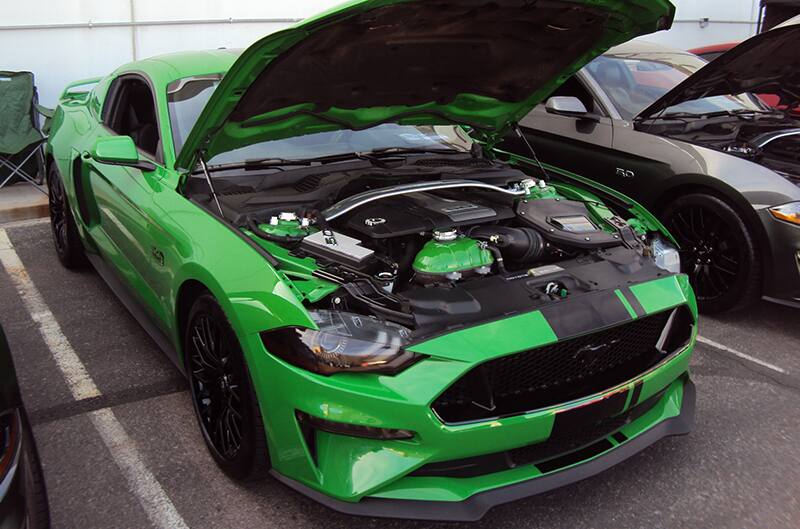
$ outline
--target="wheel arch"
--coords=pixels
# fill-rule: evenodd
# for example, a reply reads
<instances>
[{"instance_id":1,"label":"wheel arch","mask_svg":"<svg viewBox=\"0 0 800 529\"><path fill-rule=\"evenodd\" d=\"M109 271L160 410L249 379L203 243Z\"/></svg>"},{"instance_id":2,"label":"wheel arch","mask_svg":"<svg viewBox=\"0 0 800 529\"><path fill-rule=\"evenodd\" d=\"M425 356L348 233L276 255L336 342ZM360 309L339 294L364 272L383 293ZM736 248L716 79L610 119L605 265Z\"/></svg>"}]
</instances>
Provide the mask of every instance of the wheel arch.
<instances>
[{"instance_id":1,"label":"wheel arch","mask_svg":"<svg viewBox=\"0 0 800 529\"><path fill-rule=\"evenodd\" d=\"M180 286L177 293L175 305L175 317L176 321L178 353L182 363L184 360L184 342L186 325L188 324L189 313L195 300L202 294L211 291L202 281L194 279L186 279Z\"/></svg>"},{"instance_id":2,"label":"wheel arch","mask_svg":"<svg viewBox=\"0 0 800 529\"><path fill-rule=\"evenodd\" d=\"M309 326L313 325L305 309L286 286L281 284L282 279L277 276L270 277L265 269L261 275L265 282L252 282L252 274L239 273L234 275L212 273L213 267L208 268L199 263L192 262L180 269L177 274L179 279L174 283L178 286L171 297L174 301L171 311L174 327L173 342L176 346L181 362L183 358L183 335L192 304L199 294L206 292L216 299L241 342L245 343L249 336L268 329L291 325Z\"/></svg>"},{"instance_id":3,"label":"wheel arch","mask_svg":"<svg viewBox=\"0 0 800 529\"><path fill-rule=\"evenodd\" d=\"M743 195L734 188L723 182L712 178L706 175L679 175L670 179L670 185L661 191L653 207L653 211L661 220L667 206L681 196L698 193L707 194L725 202L739 214L752 234L754 242L764 270L768 270L772 261L771 245L767 242L767 233L755 210ZM762 278L762 290L764 285L766 274Z\"/></svg>"}]
</instances>

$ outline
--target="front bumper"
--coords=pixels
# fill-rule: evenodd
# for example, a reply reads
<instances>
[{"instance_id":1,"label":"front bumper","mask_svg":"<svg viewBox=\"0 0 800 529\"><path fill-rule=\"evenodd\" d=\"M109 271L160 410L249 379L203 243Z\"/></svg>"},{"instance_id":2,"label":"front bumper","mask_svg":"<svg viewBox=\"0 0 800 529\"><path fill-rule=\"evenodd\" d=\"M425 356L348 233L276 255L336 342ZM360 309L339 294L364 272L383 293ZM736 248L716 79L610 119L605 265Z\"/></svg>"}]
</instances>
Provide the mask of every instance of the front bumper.
<instances>
[{"instance_id":1,"label":"front bumper","mask_svg":"<svg viewBox=\"0 0 800 529\"><path fill-rule=\"evenodd\" d=\"M767 240L770 247L770 262L765 263L764 278L765 276L763 296L766 300L796 307L800 307L800 227L774 218L766 208L758 212L767 234Z\"/></svg>"},{"instance_id":2,"label":"front bumper","mask_svg":"<svg viewBox=\"0 0 800 529\"><path fill-rule=\"evenodd\" d=\"M672 391L680 393L680 410L678 414L667 418L648 428L638 435L619 444L592 459L530 479L480 492L462 501L433 501L369 496L356 503L337 500L275 471L271 472L275 478L304 495L336 511L352 515L393 518L465 522L480 520L492 507L549 491L596 475L631 457L665 437L688 434L693 429L695 412L695 385L687 378L678 381ZM663 405L675 396L668 391L658 405ZM637 427L636 421L628 427Z\"/></svg>"},{"instance_id":3,"label":"front bumper","mask_svg":"<svg viewBox=\"0 0 800 529\"><path fill-rule=\"evenodd\" d=\"M334 504L346 503L356 510L375 501L430 502L444 507L470 501L494 490L527 490L517 484L548 478L541 483L558 483L547 475L602 456L610 464L616 460L615 451L657 425L681 415L683 388L695 339L651 369L596 394L529 412L459 424L443 422L431 409L436 398L478 364L522 350L531 350L556 340L556 328L562 337L565 323L575 321L573 306L565 302L560 319L537 311L446 334L413 347L427 357L395 376L343 373L325 377L297 368L268 353L257 334L248 336L244 348L264 420L274 474L304 490L313 490ZM549 443L555 438L561 418L598 403L614 401L613 409L603 406L605 416L615 417L650 399L659 401L650 411L621 427L622 436L592 435L591 441L608 437L609 454L597 452L560 465L548 464L545 470L528 463L471 477L422 475L424 469L458 460ZM606 302L595 316L623 312L628 322L687 305L696 323L696 307L686 276L670 276L632 286L601 298ZM297 412L332 422L414 432L413 440L370 439L306 429L297 419ZM591 317L582 319L592 329L602 329ZM590 301L581 299L578 303L590 305ZM579 426L589 423L579 418ZM590 468L603 468L599 463Z\"/></svg>"}]
</instances>

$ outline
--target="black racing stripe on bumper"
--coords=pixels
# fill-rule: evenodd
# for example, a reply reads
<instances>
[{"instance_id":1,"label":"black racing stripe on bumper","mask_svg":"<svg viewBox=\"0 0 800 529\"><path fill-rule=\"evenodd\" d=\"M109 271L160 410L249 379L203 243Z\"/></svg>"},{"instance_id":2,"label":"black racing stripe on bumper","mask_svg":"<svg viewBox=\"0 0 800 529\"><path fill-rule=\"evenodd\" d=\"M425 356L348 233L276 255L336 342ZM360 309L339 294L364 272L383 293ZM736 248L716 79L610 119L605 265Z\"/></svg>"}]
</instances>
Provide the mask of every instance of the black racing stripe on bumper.
<instances>
[{"instance_id":1,"label":"black racing stripe on bumper","mask_svg":"<svg viewBox=\"0 0 800 529\"><path fill-rule=\"evenodd\" d=\"M549 324L559 340L577 336L617 325L632 319L628 311L612 289L598 294L584 296L550 305L542 308L541 312Z\"/></svg>"},{"instance_id":2,"label":"black racing stripe on bumper","mask_svg":"<svg viewBox=\"0 0 800 529\"><path fill-rule=\"evenodd\" d=\"M601 400L590 403L586 405L577 407L561 412L556 413L550 437L558 437L562 435L567 435L577 431L587 426L622 413L625 408L629 391L627 389L617 392Z\"/></svg>"},{"instance_id":3,"label":"black racing stripe on bumper","mask_svg":"<svg viewBox=\"0 0 800 529\"><path fill-rule=\"evenodd\" d=\"M635 384L632 394L629 407L636 406L640 397L642 391L643 385L643 380L638 380Z\"/></svg>"},{"instance_id":4,"label":"black racing stripe on bumper","mask_svg":"<svg viewBox=\"0 0 800 529\"><path fill-rule=\"evenodd\" d=\"M647 312L646 312L636 296L632 292L629 287L624 287L620 289L620 290L625 298L631 306L635 313L637 317L641 318L647 315Z\"/></svg>"},{"instance_id":5,"label":"black racing stripe on bumper","mask_svg":"<svg viewBox=\"0 0 800 529\"><path fill-rule=\"evenodd\" d=\"M336 511L352 515L389 518L463 522L480 520L492 507L549 491L596 475L635 455L661 439L669 436L689 434L694 424L696 392L693 383L687 378L684 387L682 407L679 415L664 421L606 454L576 466L523 482L479 493L461 502L450 502L388 499L368 497L357 503L347 502L335 499L283 475L273 469L271 473L276 479L304 495Z\"/></svg>"}]
</instances>

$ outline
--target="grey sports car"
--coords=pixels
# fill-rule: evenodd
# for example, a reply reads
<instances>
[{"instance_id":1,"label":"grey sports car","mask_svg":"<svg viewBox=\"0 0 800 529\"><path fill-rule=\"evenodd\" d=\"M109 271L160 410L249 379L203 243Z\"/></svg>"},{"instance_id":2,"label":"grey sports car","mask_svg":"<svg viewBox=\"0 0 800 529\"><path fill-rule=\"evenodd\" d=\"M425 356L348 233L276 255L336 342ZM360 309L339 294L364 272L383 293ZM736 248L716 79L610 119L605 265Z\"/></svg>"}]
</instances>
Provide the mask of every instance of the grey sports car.
<instances>
[{"instance_id":1,"label":"grey sports car","mask_svg":"<svg viewBox=\"0 0 800 529\"><path fill-rule=\"evenodd\" d=\"M800 97L800 16L777 28L746 41L710 64L689 53L643 42L630 42L613 49L582 69L520 123L523 136L511 135L504 149L529 157L531 145L542 162L564 168L622 191L658 214L680 243L682 266L693 282L701 311L717 312L742 308L761 298L800 306L800 118L769 107L750 93L777 95L785 107L792 108Z\"/></svg>"},{"instance_id":2,"label":"grey sports car","mask_svg":"<svg viewBox=\"0 0 800 529\"><path fill-rule=\"evenodd\" d=\"M50 527L49 509L44 479L38 453L27 414L23 405L12 359L2 327L0 327L0 529L46 529Z\"/></svg>"}]
</instances>

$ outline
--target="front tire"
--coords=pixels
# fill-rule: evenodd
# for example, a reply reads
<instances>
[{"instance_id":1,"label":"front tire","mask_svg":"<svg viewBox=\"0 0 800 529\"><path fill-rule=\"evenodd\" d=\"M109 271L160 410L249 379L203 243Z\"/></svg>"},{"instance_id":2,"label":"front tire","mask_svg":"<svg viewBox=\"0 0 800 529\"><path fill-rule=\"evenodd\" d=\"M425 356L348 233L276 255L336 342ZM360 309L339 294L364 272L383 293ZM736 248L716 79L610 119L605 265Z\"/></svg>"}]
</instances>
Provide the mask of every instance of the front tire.
<instances>
[{"instance_id":1,"label":"front tire","mask_svg":"<svg viewBox=\"0 0 800 529\"><path fill-rule=\"evenodd\" d=\"M84 267L87 261L77 228L69 206L64 184L54 162L48 169L47 176L50 219L51 228L55 249L60 262L65 268L74 269Z\"/></svg>"},{"instance_id":2,"label":"front tire","mask_svg":"<svg viewBox=\"0 0 800 529\"><path fill-rule=\"evenodd\" d=\"M259 406L241 346L221 307L212 295L205 293L198 297L191 308L185 333L184 348L186 366L194 409L206 446L219 467L229 476L237 480L251 480L263 478L270 468L270 464L265 431Z\"/></svg>"},{"instance_id":3,"label":"front tire","mask_svg":"<svg viewBox=\"0 0 800 529\"><path fill-rule=\"evenodd\" d=\"M682 271L688 275L697 297L699 311L706 313L718 313L743 309L753 304L761 297L762 269L753 235L742 218L729 204L717 197L702 192L681 197L667 206L662 217L665 225L677 240L681 247Z\"/></svg>"}]
</instances>

